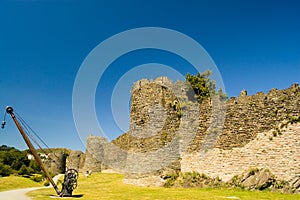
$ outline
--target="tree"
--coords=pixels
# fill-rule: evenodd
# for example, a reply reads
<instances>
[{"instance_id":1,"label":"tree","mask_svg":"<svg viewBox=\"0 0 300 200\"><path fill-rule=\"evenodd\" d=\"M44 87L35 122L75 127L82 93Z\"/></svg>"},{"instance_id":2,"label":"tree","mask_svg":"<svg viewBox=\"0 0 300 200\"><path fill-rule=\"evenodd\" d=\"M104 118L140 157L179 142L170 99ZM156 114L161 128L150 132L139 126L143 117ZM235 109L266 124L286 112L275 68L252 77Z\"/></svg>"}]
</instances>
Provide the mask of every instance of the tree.
<instances>
[{"instance_id":1,"label":"tree","mask_svg":"<svg viewBox=\"0 0 300 200\"><path fill-rule=\"evenodd\" d=\"M7 165L0 163L0 176L9 176L13 171L9 165Z\"/></svg>"},{"instance_id":2,"label":"tree","mask_svg":"<svg viewBox=\"0 0 300 200\"><path fill-rule=\"evenodd\" d=\"M28 171L26 165L23 164L19 170L18 173L20 175L24 175L28 174Z\"/></svg>"},{"instance_id":3,"label":"tree","mask_svg":"<svg viewBox=\"0 0 300 200\"><path fill-rule=\"evenodd\" d=\"M37 160L30 160L29 168L31 168L32 169L34 173L41 173L41 169L37 162L35 161Z\"/></svg>"},{"instance_id":4,"label":"tree","mask_svg":"<svg viewBox=\"0 0 300 200\"><path fill-rule=\"evenodd\" d=\"M190 73L189 72L186 76L186 80L191 86L192 87L188 89L187 94L190 100L196 98L200 104L205 98L208 98L211 94L215 94L215 82L208 77L213 73L209 70L208 70L206 71L202 73L200 73L199 71L197 75L190 75Z\"/></svg>"},{"instance_id":5,"label":"tree","mask_svg":"<svg viewBox=\"0 0 300 200\"><path fill-rule=\"evenodd\" d=\"M2 172L2 176L6 175L10 175L6 173L10 173L18 172L24 164L26 168L27 167L28 167L30 162L27 157L27 152L25 151L21 151L13 147L9 147L5 145L1 145L3 146L0 146L0 160L1 168L0 170L2 170L0 174L0 176Z\"/></svg>"},{"instance_id":6,"label":"tree","mask_svg":"<svg viewBox=\"0 0 300 200\"><path fill-rule=\"evenodd\" d=\"M189 73L187 73L186 78L186 82L187 82L192 86L188 88L187 93L188 96L190 100L197 99L200 104L204 99L216 94L216 85L215 81L210 79L210 77L212 73L210 70L208 70L202 73L200 73L199 71L197 75L192 75ZM223 93L222 89L220 87L217 94L221 96L219 97L222 99L227 99L227 95Z\"/></svg>"}]
</instances>

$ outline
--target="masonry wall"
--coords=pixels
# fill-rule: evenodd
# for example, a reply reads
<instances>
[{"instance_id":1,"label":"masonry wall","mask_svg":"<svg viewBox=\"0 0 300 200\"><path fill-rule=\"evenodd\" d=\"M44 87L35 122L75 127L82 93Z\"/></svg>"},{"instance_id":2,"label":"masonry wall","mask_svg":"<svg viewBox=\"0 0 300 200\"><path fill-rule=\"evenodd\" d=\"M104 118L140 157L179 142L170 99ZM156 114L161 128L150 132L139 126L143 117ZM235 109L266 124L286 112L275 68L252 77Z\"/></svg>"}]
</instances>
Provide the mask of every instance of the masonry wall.
<instances>
[{"instance_id":1,"label":"masonry wall","mask_svg":"<svg viewBox=\"0 0 300 200\"><path fill-rule=\"evenodd\" d=\"M257 136L258 133L270 130L276 127L281 123L290 119L291 117L300 116L300 102L299 85L294 83L291 87L283 90L272 89L266 94L259 92L251 96L247 96L247 91L242 91L238 98L230 98L226 103L226 108L225 121L221 131L220 131L216 146L221 149L231 149L237 147L243 147ZM211 121L216 121L212 117L212 110L211 101L208 99L199 105L200 109L199 128L196 134L195 139L190 146L189 152L200 151L202 148L202 144L209 128Z\"/></svg>"},{"instance_id":2,"label":"masonry wall","mask_svg":"<svg viewBox=\"0 0 300 200\"><path fill-rule=\"evenodd\" d=\"M112 142L126 151L145 152L155 151L161 148L172 140L178 131L179 125L180 125L179 108L176 108L176 102L180 102L178 98L173 92L170 87L173 86L172 82L165 77L161 77L152 82L144 79L138 82L133 86L130 113L130 130Z\"/></svg>"},{"instance_id":3,"label":"masonry wall","mask_svg":"<svg viewBox=\"0 0 300 200\"><path fill-rule=\"evenodd\" d=\"M46 155L46 157L43 157L42 155L42 161L46 169L51 172L55 174L58 174L65 173L66 161L66 156L65 152L61 151L56 151L58 152L53 152Z\"/></svg>"},{"instance_id":4,"label":"masonry wall","mask_svg":"<svg viewBox=\"0 0 300 200\"><path fill-rule=\"evenodd\" d=\"M87 171L92 172L101 172L103 163L102 158L101 160L103 153L103 148L101 144L105 141L105 139L100 137L90 135L87 139L86 149L84 165L82 171L87 172Z\"/></svg>"},{"instance_id":5,"label":"masonry wall","mask_svg":"<svg viewBox=\"0 0 300 200\"><path fill-rule=\"evenodd\" d=\"M299 145L300 138L299 123L290 126L287 128L281 127L289 122L292 118L300 116L300 93L298 84L293 84L291 87L283 90L272 89L266 94L260 92L251 96L247 96L247 91L242 91L239 97L229 99L226 103L226 116L223 129L218 138L216 144L213 149L208 149L205 153L201 152L202 146L206 133L205 129L209 126L210 111L208 106L201 109L207 115L201 115L199 122L201 128L197 132L195 139L191 145L189 151L182 154L181 167L181 171L197 171L213 177L219 176L226 181L233 177L234 175L243 173L251 168L267 168L276 176L281 179L289 180L300 174L300 143Z\"/></svg>"},{"instance_id":6,"label":"masonry wall","mask_svg":"<svg viewBox=\"0 0 300 200\"><path fill-rule=\"evenodd\" d=\"M283 129L280 135L274 136L274 129L266 132L258 133L257 136L243 147L236 147L229 149L214 148L209 150L206 154L202 155L198 152L184 154L181 161L181 170L184 172L198 171L212 177L216 177L218 176L224 181L230 180L234 175L241 174L250 170L250 168L262 168L267 169L279 179L287 180L288 181L300 174L300 123L290 125Z\"/></svg>"},{"instance_id":7,"label":"masonry wall","mask_svg":"<svg viewBox=\"0 0 300 200\"><path fill-rule=\"evenodd\" d=\"M242 173L253 167L267 168L279 178L288 179L300 173L299 168L300 141L299 125L292 125L285 129L278 128L280 124L284 124L292 118L300 115L300 90L298 84L294 84L289 88L282 90L273 89L266 94L260 92L249 97L246 91L242 91L238 98L232 98L225 102L214 96L205 100L195 109L195 103L188 100L185 94L186 85L182 82L172 83L167 77L161 77L153 81L145 80L139 81L133 85L130 119L130 130L110 143L101 138L94 136L88 138L85 168L100 171L107 161L112 167L117 160L121 160L119 165L125 168L129 166L138 173L141 168L153 173L148 175L151 179L158 180L151 175L162 174L164 170L169 172L173 170L190 171L197 171L213 177L219 176L224 180L228 180L236 174ZM168 159L181 160L179 164L167 166L162 166L163 170L155 169L161 165L163 158ZM167 146L171 149L168 155L151 153L162 149ZM182 138L192 137L192 141L188 141L188 147L182 142ZM115 159L114 155L120 156ZM140 176L145 178L145 174Z\"/></svg>"},{"instance_id":8,"label":"masonry wall","mask_svg":"<svg viewBox=\"0 0 300 200\"><path fill-rule=\"evenodd\" d=\"M66 169L74 169L81 172L85 172L83 171L84 169L85 155L84 153L80 151L70 150L69 153L68 157L66 159Z\"/></svg>"}]
</instances>

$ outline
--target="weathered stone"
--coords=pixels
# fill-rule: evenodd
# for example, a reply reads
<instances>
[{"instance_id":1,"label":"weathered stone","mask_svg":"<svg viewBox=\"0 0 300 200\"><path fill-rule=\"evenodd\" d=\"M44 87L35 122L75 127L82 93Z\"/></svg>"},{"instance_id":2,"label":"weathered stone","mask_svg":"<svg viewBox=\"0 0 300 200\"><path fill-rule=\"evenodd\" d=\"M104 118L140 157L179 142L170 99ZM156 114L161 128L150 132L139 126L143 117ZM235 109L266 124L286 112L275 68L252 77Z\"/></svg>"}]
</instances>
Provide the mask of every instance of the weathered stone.
<instances>
[{"instance_id":1,"label":"weathered stone","mask_svg":"<svg viewBox=\"0 0 300 200\"><path fill-rule=\"evenodd\" d=\"M300 171L299 169L300 163L299 155L300 151L300 123L288 125L285 131L275 137L273 134L273 130L266 132L259 133L257 137L243 147L225 150L218 148L213 148L206 153L204 157L200 157L200 153L195 152L184 154L181 161L181 171L185 172L196 171L206 174L211 177L215 177L219 176L225 182L230 180L234 176L238 174L242 174L250 168L260 168L269 169L271 173L275 175L277 179L289 180L295 177Z\"/></svg>"},{"instance_id":2,"label":"weathered stone","mask_svg":"<svg viewBox=\"0 0 300 200\"><path fill-rule=\"evenodd\" d=\"M66 152L65 152L61 150L57 150L59 151L54 151L50 153L42 155L40 155L41 158L44 165L47 170L54 174L58 174L63 173L65 172L66 164L66 159L67 155Z\"/></svg>"},{"instance_id":3,"label":"weathered stone","mask_svg":"<svg viewBox=\"0 0 300 200\"><path fill-rule=\"evenodd\" d=\"M269 169L271 173L280 179L289 180L299 173L300 162L299 158L300 150L300 123L288 124L291 117L296 117L300 115L300 98L299 85L295 84L289 88L282 90L273 89L266 94L259 92L254 95L248 96L246 91L242 91L238 99L232 98L227 101L226 105L215 96L205 99L201 104L197 105L198 115L194 114L192 105L194 102L189 101L185 95L181 95L185 90L185 84L179 82L175 84L164 77L151 81L144 79L134 84L131 94L132 98L130 111L130 130L113 141L112 144L124 151L119 157L108 160L109 154L112 158L118 150L114 148L107 142L103 143L102 139L92 136L88 138L85 168L95 168L100 171L103 167L103 163L115 163L120 160L119 166L131 167L132 173L138 173L141 168L151 171L149 174L141 173L142 180L147 180L146 176L163 176L167 173L176 170L187 172L195 171L206 174L214 178L218 176L224 181L230 180L234 175L242 173L252 167ZM182 158L177 168L171 164L164 166L159 170L152 167L161 165L164 157L174 159ZM179 138L191 133L195 134L186 148L182 148L183 144ZM157 155L151 153L170 145L170 155ZM187 112L194 121L193 123L184 121L180 116L181 111ZM177 135L182 125L188 127L183 134ZM267 187L262 183L258 182L260 188ZM143 154L150 157L141 158ZM248 180L249 187L253 181ZM221 116L225 114L225 121ZM196 129L192 126L197 123ZM175 138L179 142L174 142Z\"/></svg>"},{"instance_id":4,"label":"weathered stone","mask_svg":"<svg viewBox=\"0 0 300 200\"><path fill-rule=\"evenodd\" d=\"M293 179L291 179L289 183L291 187L299 190L300 192L299 188L300 190L300 175L295 176Z\"/></svg>"},{"instance_id":5,"label":"weathered stone","mask_svg":"<svg viewBox=\"0 0 300 200\"><path fill-rule=\"evenodd\" d=\"M85 157L84 153L80 151L70 151L70 152L67 158L66 159L66 168L69 169L74 169L78 171L82 171L83 167L84 167L84 163Z\"/></svg>"},{"instance_id":6,"label":"weathered stone","mask_svg":"<svg viewBox=\"0 0 300 200\"><path fill-rule=\"evenodd\" d=\"M257 189L262 190L267 188L270 187L275 180L274 175L272 175L270 171L263 169L265 170L260 170L253 175L248 176L242 183L247 189Z\"/></svg>"},{"instance_id":7,"label":"weathered stone","mask_svg":"<svg viewBox=\"0 0 300 200\"><path fill-rule=\"evenodd\" d=\"M101 137L93 136L89 135L91 136L88 136L87 141L86 151L85 160L84 164L83 171L88 172L99 172L102 170L103 166L101 160L101 158L103 154L103 148L102 144L107 141L106 140L106 139Z\"/></svg>"}]
</instances>

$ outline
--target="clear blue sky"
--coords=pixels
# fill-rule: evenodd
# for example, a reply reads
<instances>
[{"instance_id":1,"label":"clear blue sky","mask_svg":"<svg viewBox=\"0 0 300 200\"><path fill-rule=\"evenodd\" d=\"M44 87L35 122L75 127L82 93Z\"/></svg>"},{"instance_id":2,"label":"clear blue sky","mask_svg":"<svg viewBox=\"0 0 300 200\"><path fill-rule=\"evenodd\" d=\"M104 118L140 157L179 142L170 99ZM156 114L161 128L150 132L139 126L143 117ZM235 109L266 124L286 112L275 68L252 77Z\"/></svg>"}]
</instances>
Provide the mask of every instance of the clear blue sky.
<instances>
[{"instance_id":1,"label":"clear blue sky","mask_svg":"<svg viewBox=\"0 0 300 200\"><path fill-rule=\"evenodd\" d=\"M248 90L248 94L253 94L259 91L266 92L272 88L282 89L289 87L292 83L299 82L300 72L300 1L295 0L253 1L188 1L166 1L158 0L144 1L136 0L120 1L54 0L2 0L0 6L0 114L4 115L5 107L10 104L51 147L65 147L84 150L84 145L77 134L72 115L72 90L76 75L83 61L92 49L109 37L126 30L141 27L162 27L172 29L183 33L193 38L205 48L215 62L223 78L227 93L231 96L238 96L240 91L244 89ZM149 51L135 53L119 59L106 71L105 76L101 80L107 87L101 87L97 88L96 106L99 119L105 121L104 132L112 138L122 133L114 125L109 109L113 83L125 72L134 66L149 62L156 62L180 68L182 73L190 71L184 62L171 55ZM0 131L0 144L4 144L22 149L26 147L11 119L7 118L7 124L6 129Z\"/></svg>"}]
</instances>

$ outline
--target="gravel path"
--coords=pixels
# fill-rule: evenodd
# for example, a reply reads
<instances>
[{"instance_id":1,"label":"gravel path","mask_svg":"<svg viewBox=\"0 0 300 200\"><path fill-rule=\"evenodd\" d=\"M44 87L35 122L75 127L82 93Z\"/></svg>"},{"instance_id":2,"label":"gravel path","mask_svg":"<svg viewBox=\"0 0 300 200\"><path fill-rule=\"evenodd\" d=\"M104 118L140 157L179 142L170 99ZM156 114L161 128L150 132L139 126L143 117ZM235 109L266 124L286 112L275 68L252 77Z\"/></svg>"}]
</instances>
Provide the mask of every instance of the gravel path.
<instances>
[{"instance_id":1,"label":"gravel path","mask_svg":"<svg viewBox=\"0 0 300 200\"><path fill-rule=\"evenodd\" d=\"M32 199L27 196L26 197L26 193L31 191L43 188L46 188L44 187L37 187L33 188L29 188L21 189L12 190L1 192L0 193L0 200L30 200ZM53 179L56 184L57 182L57 180L63 175L62 174L55 176ZM50 187L52 187L51 185Z\"/></svg>"},{"instance_id":2,"label":"gravel path","mask_svg":"<svg viewBox=\"0 0 300 200\"><path fill-rule=\"evenodd\" d=\"M38 187L36 188L30 188L20 189L12 190L8 191L0 192L0 199L3 200L30 200L30 198L25 195L26 193L31 191L34 190L42 188L45 188L43 187Z\"/></svg>"}]
</instances>

